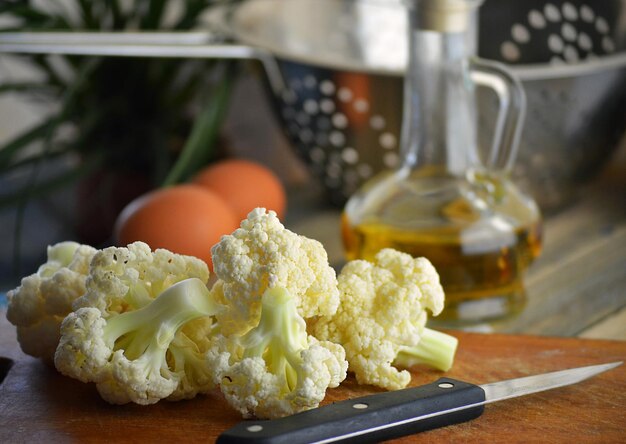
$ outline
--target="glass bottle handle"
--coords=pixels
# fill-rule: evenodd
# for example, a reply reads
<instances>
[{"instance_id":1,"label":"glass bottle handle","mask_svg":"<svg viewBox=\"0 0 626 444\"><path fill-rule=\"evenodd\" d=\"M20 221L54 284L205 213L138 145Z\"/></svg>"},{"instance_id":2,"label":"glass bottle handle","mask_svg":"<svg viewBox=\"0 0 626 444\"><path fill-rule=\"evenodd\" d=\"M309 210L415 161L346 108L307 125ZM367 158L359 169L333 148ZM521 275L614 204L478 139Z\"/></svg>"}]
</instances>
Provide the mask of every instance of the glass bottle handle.
<instances>
[{"instance_id":1,"label":"glass bottle handle","mask_svg":"<svg viewBox=\"0 0 626 444\"><path fill-rule=\"evenodd\" d=\"M494 134L492 143L486 163L487 169L503 171L507 173L512 169L516 156L526 111L526 96L522 85L518 78L511 73L503 64L478 58L472 58L469 65L471 78L475 84L490 88L496 93L499 103L499 109L494 129Z\"/></svg>"}]
</instances>

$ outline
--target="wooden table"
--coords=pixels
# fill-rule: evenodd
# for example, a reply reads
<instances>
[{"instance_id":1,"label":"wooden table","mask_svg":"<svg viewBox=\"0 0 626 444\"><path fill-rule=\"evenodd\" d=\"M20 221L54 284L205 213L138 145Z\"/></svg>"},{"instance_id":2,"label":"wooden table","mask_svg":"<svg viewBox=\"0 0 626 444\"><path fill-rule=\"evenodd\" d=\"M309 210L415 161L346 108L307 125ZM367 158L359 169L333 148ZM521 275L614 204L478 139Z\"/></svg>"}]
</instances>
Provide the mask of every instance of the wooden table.
<instances>
[{"instance_id":1,"label":"wooden table","mask_svg":"<svg viewBox=\"0 0 626 444\"><path fill-rule=\"evenodd\" d=\"M120 443L183 442L213 443L218 435L241 420L239 414L227 406L218 391L186 401L174 402L163 401L151 406L128 405L112 406L100 399L94 386L65 377L41 362L22 353L17 345L14 327L8 323L0 309L0 443ZM452 442L475 443L520 443L537 442L562 443L574 438L577 443L626 443L626 364L575 385L488 405L481 417L473 421L402 438L399 442L445 444ZM444 376L478 384L580 366L626 360L626 341L615 341L521 335L487 334L451 331L459 340L459 347L453 368ZM324 404L381 391L373 387L358 385L350 376L339 388L328 390ZM413 368L411 385L427 384L443 376L442 372L423 368ZM8 361L4 358L10 358L13 364L2 382Z\"/></svg>"},{"instance_id":2,"label":"wooden table","mask_svg":"<svg viewBox=\"0 0 626 444\"><path fill-rule=\"evenodd\" d=\"M543 335L572 336L626 340L626 142L615 159L599 177L580 190L575 200L566 207L544 217L544 246L541 256L530 268L525 278L528 300L526 308L521 315L511 320L497 324L475 326L471 329L488 332L529 333ZM289 202L291 213L285 224L296 232L321 241L328 250L330 262L338 269L344 262L339 226L339 210L327 207L319 189L312 184L302 189L294 191Z\"/></svg>"}]
</instances>

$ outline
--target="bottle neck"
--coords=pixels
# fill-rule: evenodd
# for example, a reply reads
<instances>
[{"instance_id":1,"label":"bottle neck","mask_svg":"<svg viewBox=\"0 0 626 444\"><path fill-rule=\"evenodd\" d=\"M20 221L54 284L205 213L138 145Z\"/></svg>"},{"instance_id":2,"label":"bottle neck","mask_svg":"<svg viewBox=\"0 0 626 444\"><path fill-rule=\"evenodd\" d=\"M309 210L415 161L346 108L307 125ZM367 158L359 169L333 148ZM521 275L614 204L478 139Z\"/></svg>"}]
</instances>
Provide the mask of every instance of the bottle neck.
<instances>
[{"instance_id":1,"label":"bottle neck","mask_svg":"<svg viewBox=\"0 0 626 444\"><path fill-rule=\"evenodd\" d=\"M469 10L468 24L464 29L446 32L423 29L419 10L410 9L409 14L409 59L404 84L404 104L401 142L402 168L416 169L431 166L439 170L444 169L452 174L461 174L479 163L476 144L475 102L473 85L469 77L468 59L476 53L476 37L475 14Z\"/></svg>"}]
</instances>

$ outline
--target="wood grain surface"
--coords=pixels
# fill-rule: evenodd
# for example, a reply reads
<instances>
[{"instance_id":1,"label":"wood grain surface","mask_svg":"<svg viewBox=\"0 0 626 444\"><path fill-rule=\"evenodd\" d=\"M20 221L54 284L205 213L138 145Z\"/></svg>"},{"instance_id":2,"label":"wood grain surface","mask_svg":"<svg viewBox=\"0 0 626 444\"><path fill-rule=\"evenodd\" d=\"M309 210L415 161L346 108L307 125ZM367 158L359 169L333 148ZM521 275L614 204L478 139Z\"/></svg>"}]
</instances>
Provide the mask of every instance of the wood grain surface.
<instances>
[{"instance_id":1,"label":"wood grain surface","mask_svg":"<svg viewBox=\"0 0 626 444\"><path fill-rule=\"evenodd\" d=\"M239 421L240 417L228 407L217 391L189 401L173 402L163 401L151 406L126 405L112 406L101 400L94 387L65 377L46 365L21 353L17 345L13 329L0 312L0 355L11 359L14 363L0 386L0 443L141 442L213 442L219 434ZM426 442L430 443L537 442L558 443L572 441L579 442L626 443L626 364L576 385L488 405L483 416L474 421L403 438L397 442ZM445 375L478 384L572 367L626 360L626 341L614 341L497 334L454 332L461 342L453 369ZM358 385L350 377L340 388L329 390L325 403L377 392L376 388ZM414 368L412 386L429 383L443 376L442 372Z\"/></svg>"}]
</instances>

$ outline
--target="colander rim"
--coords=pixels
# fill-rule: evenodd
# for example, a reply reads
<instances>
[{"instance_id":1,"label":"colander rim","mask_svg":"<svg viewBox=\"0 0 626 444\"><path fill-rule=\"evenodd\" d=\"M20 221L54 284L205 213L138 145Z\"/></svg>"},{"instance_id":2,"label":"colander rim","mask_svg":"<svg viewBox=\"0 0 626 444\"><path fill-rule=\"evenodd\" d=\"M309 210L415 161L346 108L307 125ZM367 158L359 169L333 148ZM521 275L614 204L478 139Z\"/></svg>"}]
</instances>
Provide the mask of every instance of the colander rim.
<instances>
[{"instance_id":1,"label":"colander rim","mask_svg":"<svg viewBox=\"0 0 626 444\"><path fill-rule=\"evenodd\" d=\"M235 11L236 6L230 5L222 5L214 8L205 18L210 27L219 32L224 38L231 39L238 43L265 50L278 59L322 68L378 75L396 76L400 77L404 75L404 70L397 67L369 66L349 60L333 60L312 54L302 55L276 47L259 44L254 36L233 27L229 15ZM626 69L626 51L619 51L612 54L604 55L574 63L556 64L552 63L510 64L499 61L522 81L531 81L570 78L591 75L612 70Z\"/></svg>"}]
</instances>

